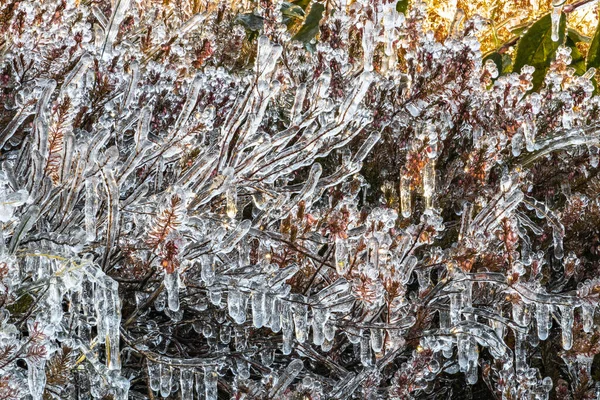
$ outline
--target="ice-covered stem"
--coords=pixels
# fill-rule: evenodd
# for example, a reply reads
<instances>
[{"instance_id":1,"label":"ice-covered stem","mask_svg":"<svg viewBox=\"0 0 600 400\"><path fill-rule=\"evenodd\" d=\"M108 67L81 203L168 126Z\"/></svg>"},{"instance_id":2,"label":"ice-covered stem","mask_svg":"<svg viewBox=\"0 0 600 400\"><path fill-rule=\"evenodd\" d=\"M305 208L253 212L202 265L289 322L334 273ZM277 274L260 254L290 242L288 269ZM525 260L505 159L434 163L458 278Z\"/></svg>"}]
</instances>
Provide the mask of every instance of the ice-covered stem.
<instances>
[{"instance_id":1,"label":"ice-covered stem","mask_svg":"<svg viewBox=\"0 0 600 400\"><path fill-rule=\"evenodd\" d=\"M107 59L112 55L114 42L117 36L119 29L121 23L125 17L125 14L129 8L130 0L115 0L115 5L109 22L105 29L106 34L103 45L101 51L101 56Z\"/></svg>"}]
</instances>

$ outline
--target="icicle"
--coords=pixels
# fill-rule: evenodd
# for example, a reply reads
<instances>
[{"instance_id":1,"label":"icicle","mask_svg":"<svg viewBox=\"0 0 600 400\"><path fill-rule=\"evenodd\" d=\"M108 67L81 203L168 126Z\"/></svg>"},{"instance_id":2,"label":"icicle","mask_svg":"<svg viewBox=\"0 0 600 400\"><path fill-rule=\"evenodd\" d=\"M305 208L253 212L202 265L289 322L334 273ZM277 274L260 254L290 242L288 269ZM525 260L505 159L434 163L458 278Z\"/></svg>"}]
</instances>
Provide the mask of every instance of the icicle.
<instances>
[{"instance_id":1,"label":"icicle","mask_svg":"<svg viewBox=\"0 0 600 400\"><path fill-rule=\"evenodd\" d=\"M477 382L478 378L478 348L476 344L473 339L470 339L469 358L466 371L465 370L466 379L469 384L473 385Z\"/></svg>"},{"instance_id":2,"label":"icicle","mask_svg":"<svg viewBox=\"0 0 600 400\"><path fill-rule=\"evenodd\" d=\"M358 107L364 97L374 78L374 74L372 72L364 71L358 78L358 84L352 94L346 98L344 102L339 108L340 112L338 118L338 122L347 122L356 117L355 114Z\"/></svg>"},{"instance_id":3,"label":"icicle","mask_svg":"<svg viewBox=\"0 0 600 400\"><path fill-rule=\"evenodd\" d=\"M147 362L148 370L149 382L151 390L157 392L160 390L161 370L161 365L153 363L149 361Z\"/></svg>"},{"instance_id":4,"label":"icicle","mask_svg":"<svg viewBox=\"0 0 600 400\"><path fill-rule=\"evenodd\" d=\"M459 35L460 25L464 19L465 18L465 14L463 10L459 8L457 8L455 13L454 18L450 27L450 36L452 37L456 37Z\"/></svg>"},{"instance_id":5,"label":"icicle","mask_svg":"<svg viewBox=\"0 0 600 400\"><path fill-rule=\"evenodd\" d=\"M102 170L105 183L108 200L108 211L106 237L106 248L104 252L104 260L102 266L104 271L106 269L110 254L117 240L117 233L119 226L119 189L112 170L108 169Z\"/></svg>"},{"instance_id":6,"label":"icicle","mask_svg":"<svg viewBox=\"0 0 600 400\"><path fill-rule=\"evenodd\" d=\"M367 247L368 261L372 266L373 268L377 269L379 266L379 243L377 239L373 236L374 237L371 237L367 243Z\"/></svg>"},{"instance_id":7,"label":"icicle","mask_svg":"<svg viewBox=\"0 0 600 400\"><path fill-rule=\"evenodd\" d=\"M334 321L330 318L325 322L325 325L323 331L325 337L325 341L324 342L328 341L331 342L334 340L336 330L336 326Z\"/></svg>"},{"instance_id":8,"label":"icicle","mask_svg":"<svg viewBox=\"0 0 600 400\"><path fill-rule=\"evenodd\" d=\"M536 304L536 314L537 324L538 336L540 340L546 340L549 334L549 328L551 323L549 305L542 303L538 303L540 304Z\"/></svg>"},{"instance_id":9,"label":"icicle","mask_svg":"<svg viewBox=\"0 0 600 400\"><path fill-rule=\"evenodd\" d=\"M131 153L131 154L120 170L118 181L119 186L130 176L139 165L143 159L146 153L149 148L148 144L149 142L147 138L148 133L152 116L152 110L148 105L141 109L137 127L134 138L135 146L135 151Z\"/></svg>"},{"instance_id":10,"label":"icicle","mask_svg":"<svg viewBox=\"0 0 600 400\"><path fill-rule=\"evenodd\" d=\"M97 177L91 177L86 180L85 184L86 192L85 204L84 208L85 210L85 218L84 218L86 233L86 238L88 242L93 242L96 238L96 216L98 208Z\"/></svg>"},{"instance_id":11,"label":"icicle","mask_svg":"<svg viewBox=\"0 0 600 400\"><path fill-rule=\"evenodd\" d=\"M457 349L458 363L461 371L466 371L468 363L469 357L468 351L469 349L469 342L467 336L464 334L458 334L457 337Z\"/></svg>"},{"instance_id":12,"label":"icicle","mask_svg":"<svg viewBox=\"0 0 600 400\"><path fill-rule=\"evenodd\" d=\"M531 240L527 234L526 230L519 226L518 233L521 240L521 260L523 265L528 266L532 264Z\"/></svg>"},{"instance_id":13,"label":"icicle","mask_svg":"<svg viewBox=\"0 0 600 400\"><path fill-rule=\"evenodd\" d=\"M402 266L404 267L402 272L403 274L402 283L406 284L410 281L412 273L418 261L417 257L413 255L409 255L411 256L406 257L405 261Z\"/></svg>"},{"instance_id":14,"label":"icicle","mask_svg":"<svg viewBox=\"0 0 600 400\"><path fill-rule=\"evenodd\" d=\"M378 132L374 132L368 137L359 149L353 158L351 164L355 167L360 166L366 157L371 151L375 145L381 138L381 134Z\"/></svg>"},{"instance_id":15,"label":"icicle","mask_svg":"<svg viewBox=\"0 0 600 400\"><path fill-rule=\"evenodd\" d=\"M520 204L524 198L524 193L516 187L506 194L502 192L498 195L485 207L475 216L471 225L476 233L482 233L495 226L504 218L512 213Z\"/></svg>"},{"instance_id":16,"label":"icicle","mask_svg":"<svg viewBox=\"0 0 600 400\"><path fill-rule=\"evenodd\" d=\"M372 365L372 357L370 339L364 332L361 332L360 341L360 356L361 364L366 367Z\"/></svg>"},{"instance_id":17,"label":"icicle","mask_svg":"<svg viewBox=\"0 0 600 400\"><path fill-rule=\"evenodd\" d=\"M525 140L526 150L529 152L533 152L535 149L535 126L531 120L531 119L526 117L522 124L523 134Z\"/></svg>"},{"instance_id":18,"label":"icicle","mask_svg":"<svg viewBox=\"0 0 600 400\"><path fill-rule=\"evenodd\" d=\"M278 297L273 297L270 322L270 327L272 331L276 333L281 330L281 319L282 317L281 302Z\"/></svg>"},{"instance_id":19,"label":"icicle","mask_svg":"<svg viewBox=\"0 0 600 400\"><path fill-rule=\"evenodd\" d=\"M46 384L45 363L46 363L44 359L31 361L32 360L27 359L27 377L29 392L33 400L42 400L44 391Z\"/></svg>"},{"instance_id":20,"label":"icicle","mask_svg":"<svg viewBox=\"0 0 600 400\"><path fill-rule=\"evenodd\" d=\"M352 398L354 393L360 385L362 383L374 372L372 368L364 368L361 372L355 375L354 373L350 373L343 379L332 389L331 393L327 398L336 399L348 399Z\"/></svg>"},{"instance_id":21,"label":"icicle","mask_svg":"<svg viewBox=\"0 0 600 400\"><path fill-rule=\"evenodd\" d=\"M265 292L264 309L265 315L264 317L263 326L267 327L271 327L271 321L273 318L273 312L272 314L273 308L274 296L270 294L267 292ZM279 317L278 314L277 317Z\"/></svg>"},{"instance_id":22,"label":"icicle","mask_svg":"<svg viewBox=\"0 0 600 400\"><path fill-rule=\"evenodd\" d=\"M555 42L559 41L559 29L560 21L562 13L562 9L565 2L565 0L555 0L552 5L553 7L551 17L551 40Z\"/></svg>"},{"instance_id":23,"label":"icicle","mask_svg":"<svg viewBox=\"0 0 600 400\"><path fill-rule=\"evenodd\" d=\"M307 201L307 207L313 202L311 201L315 194L315 190L322 173L322 167L320 163L316 163L311 166L311 168L309 172L309 176L304 185L302 190L298 196L298 201Z\"/></svg>"},{"instance_id":24,"label":"icicle","mask_svg":"<svg viewBox=\"0 0 600 400\"><path fill-rule=\"evenodd\" d=\"M102 10L97 6L92 6L91 9L92 13L97 20L97 21L103 29L105 29L109 23L108 19L105 16Z\"/></svg>"},{"instance_id":25,"label":"icicle","mask_svg":"<svg viewBox=\"0 0 600 400\"><path fill-rule=\"evenodd\" d=\"M226 237L223 240L219 245L221 253L228 253L232 251L237 243L247 234L250 229L252 222L251 220L244 220Z\"/></svg>"},{"instance_id":26,"label":"icicle","mask_svg":"<svg viewBox=\"0 0 600 400\"><path fill-rule=\"evenodd\" d=\"M204 376L205 398L207 400L217 400L218 391L217 387L218 381L218 375L214 367L210 366L206 366L204 369Z\"/></svg>"},{"instance_id":27,"label":"icicle","mask_svg":"<svg viewBox=\"0 0 600 400\"><path fill-rule=\"evenodd\" d=\"M379 328L371 328L370 331L371 344L373 351L377 353L381 351L383 349L383 345L384 335L385 333L383 329Z\"/></svg>"},{"instance_id":28,"label":"icicle","mask_svg":"<svg viewBox=\"0 0 600 400\"><path fill-rule=\"evenodd\" d=\"M472 204L468 202L464 202L462 211L461 220L461 224L459 232L458 240L461 241L465 236L469 230L469 227L471 220Z\"/></svg>"},{"instance_id":29,"label":"icicle","mask_svg":"<svg viewBox=\"0 0 600 400\"><path fill-rule=\"evenodd\" d=\"M220 341L224 344L229 344L231 340L231 327L226 325L222 325L220 328L219 337Z\"/></svg>"},{"instance_id":30,"label":"icicle","mask_svg":"<svg viewBox=\"0 0 600 400\"><path fill-rule=\"evenodd\" d=\"M196 370L194 375L195 383L195 391L197 395L198 400L202 400L205 399L205 395L206 395L205 391L204 382L204 374Z\"/></svg>"},{"instance_id":31,"label":"icicle","mask_svg":"<svg viewBox=\"0 0 600 400\"><path fill-rule=\"evenodd\" d=\"M239 324L245 323L246 318L247 296L240 291L232 288L229 291L227 302L228 304L228 310L231 317Z\"/></svg>"},{"instance_id":32,"label":"icicle","mask_svg":"<svg viewBox=\"0 0 600 400\"><path fill-rule=\"evenodd\" d=\"M594 321L594 316L595 306L590 303L583 302L581 306L581 310L583 325L583 330L587 333L592 332Z\"/></svg>"},{"instance_id":33,"label":"icicle","mask_svg":"<svg viewBox=\"0 0 600 400\"><path fill-rule=\"evenodd\" d=\"M191 84L186 100L175 124L173 130L175 133L179 133L180 130L189 118L193 110L196 105L201 86L204 81L204 76L200 74L197 74Z\"/></svg>"},{"instance_id":34,"label":"icicle","mask_svg":"<svg viewBox=\"0 0 600 400\"><path fill-rule=\"evenodd\" d=\"M195 28L205 20L206 16L204 13L198 13L193 16L180 27L177 32L176 36L180 38L184 36L188 33Z\"/></svg>"},{"instance_id":35,"label":"icicle","mask_svg":"<svg viewBox=\"0 0 600 400\"><path fill-rule=\"evenodd\" d=\"M237 213L237 192L235 188L231 188L227 190L225 195L226 199L226 214L230 219L234 219Z\"/></svg>"},{"instance_id":36,"label":"icicle","mask_svg":"<svg viewBox=\"0 0 600 400\"><path fill-rule=\"evenodd\" d=\"M306 304L306 297L295 293L292 297L293 302L292 307L292 311L296 338L300 344L306 341L308 334L308 308Z\"/></svg>"},{"instance_id":37,"label":"icicle","mask_svg":"<svg viewBox=\"0 0 600 400\"><path fill-rule=\"evenodd\" d=\"M125 101L123 105L123 109L128 109L135 95L136 89L139 81L140 71L139 61L135 60L130 63L131 74L131 78Z\"/></svg>"},{"instance_id":38,"label":"icicle","mask_svg":"<svg viewBox=\"0 0 600 400\"><path fill-rule=\"evenodd\" d=\"M106 314L100 316L106 326L105 330L106 334L106 350L107 368L110 370L121 370L120 348L119 350L120 336L121 310L121 305L118 290L118 283L108 276L104 276L105 294L105 310Z\"/></svg>"},{"instance_id":39,"label":"icicle","mask_svg":"<svg viewBox=\"0 0 600 400\"><path fill-rule=\"evenodd\" d=\"M524 137L522 133L518 132L512 137L511 143L512 153L513 157L518 157L521 153L523 146L524 141Z\"/></svg>"},{"instance_id":40,"label":"icicle","mask_svg":"<svg viewBox=\"0 0 600 400\"><path fill-rule=\"evenodd\" d=\"M167 291L167 302L168 306L171 311L178 311L180 307L179 298L178 273L177 270L171 273L165 271L164 280L164 285Z\"/></svg>"},{"instance_id":41,"label":"icicle","mask_svg":"<svg viewBox=\"0 0 600 400\"><path fill-rule=\"evenodd\" d=\"M458 293L452 293L449 295L450 299L450 320L452 325L453 325L457 324L460 320L460 307L462 303L461 299L461 295Z\"/></svg>"},{"instance_id":42,"label":"icicle","mask_svg":"<svg viewBox=\"0 0 600 400\"><path fill-rule=\"evenodd\" d=\"M589 156L590 164L592 168L597 168L600 162L600 148L596 146L589 146Z\"/></svg>"},{"instance_id":43,"label":"icicle","mask_svg":"<svg viewBox=\"0 0 600 400\"><path fill-rule=\"evenodd\" d=\"M236 370L237 378L240 380L247 380L250 376L249 363L245 360L240 358L236 358Z\"/></svg>"},{"instance_id":44,"label":"icicle","mask_svg":"<svg viewBox=\"0 0 600 400\"><path fill-rule=\"evenodd\" d=\"M253 324L255 328L261 328L265 323L267 315L266 312L266 294L262 291L259 290L252 293L252 299L251 303L253 316Z\"/></svg>"},{"instance_id":45,"label":"icicle","mask_svg":"<svg viewBox=\"0 0 600 400\"><path fill-rule=\"evenodd\" d=\"M275 66L283 51L283 47L280 45L271 43L268 37L263 35L258 38L258 47L257 62L255 63L257 70L257 79L263 79L274 70Z\"/></svg>"},{"instance_id":46,"label":"icicle","mask_svg":"<svg viewBox=\"0 0 600 400\"><path fill-rule=\"evenodd\" d=\"M324 326L326 321L328 317L327 313L323 308L318 308L313 310L313 318L312 322L313 330L313 344L317 346L322 345L325 339L324 334Z\"/></svg>"},{"instance_id":47,"label":"icicle","mask_svg":"<svg viewBox=\"0 0 600 400\"><path fill-rule=\"evenodd\" d=\"M419 293L420 295L424 295L430 287L431 283L430 274L430 269L420 269L416 271L417 278L419 285Z\"/></svg>"},{"instance_id":48,"label":"icicle","mask_svg":"<svg viewBox=\"0 0 600 400\"><path fill-rule=\"evenodd\" d=\"M335 240L335 261L336 269L339 275L345 275L348 271L349 267L348 252L347 240L337 237Z\"/></svg>"},{"instance_id":49,"label":"icicle","mask_svg":"<svg viewBox=\"0 0 600 400\"><path fill-rule=\"evenodd\" d=\"M206 256L202 256L200 260L201 268L201 278L205 283L207 287L214 285L216 274L216 269L215 262L214 258Z\"/></svg>"},{"instance_id":50,"label":"icicle","mask_svg":"<svg viewBox=\"0 0 600 400\"><path fill-rule=\"evenodd\" d=\"M221 307L222 295L222 291L217 289L212 289L214 290L209 290L208 295L209 293L209 299L212 304L218 307Z\"/></svg>"},{"instance_id":51,"label":"icicle","mask_svg":"<svg viewBox=\"0 0 600 400\"><path fill-rule=\"evenodd\" d=\"M590 67L582 76L583 79L590 80L594 77L597 71L596 68L592 67Z\"/></svg>"},{"instance_id":52,"label":"icicle","mask_svg":"<svg viewBox=\"0 0 600 400\"><path fill-rule=\"evenodd\" d=\"M65 95L65 94L70 95L68 92L72 87L78 84L93 61L93 57L90 53L86 53L82 55L79 61L76 65L69 73L65 78L60 92L59 97Z\"/></svg>"},{"instance_id":53,"label":"icicle","mask_svg":"<svg viewBox=\"0 0 600 400\"><path fill-rule=\"evenodd\" d=\"M292 318L290 307L286 304L285 304L282 311L281 318L281 326L283 342L282 353L285 355L289 355L292 351L292 344L294 332L294 322Z\"/></svg>"},{"instance_id":54,"label":"icicle","mask_svg":"<svg viewBox=\"0 0 600 400\"><path fill-rule=\"evenodd\" d=\"M274 351L270 350L265 350L260 353L261 359L261 363L266 366L268 367L272 365L274 361Z\"/></svg>"},{"instance_id":55,"label":"icicle","mask_svg":"<svg viewBox=\"0 0 600 400\"><path fill-rule=\"evenodd\" d=\"M464 289L462 292L462 306L463 308L468 307L472 307L472 290L473 282L471 281L464 281L463 283Z\"/></svg>"},{"instance_id":56,"label":"icicle","mask_svg":"<svg viewBox=\"0 0 600 400\"><path fill-rule=\"evenodd\" d=\"M402 215L405 218L409 218L412 212L411 197L411 188L410 190L411 181L410 177L405 174L402 174L400 184L400 199Z\"/></svg>"},{"instance_id":57,"label":"icicle","mask_svg":"<svg viewBox=\"0 0 600 400\"><path fill-rule=\"evenodd\" d=\"M556 259L561 260L564 256L563 240L564 234L564 228L561 223L560 226L553 226L553 237L554 255Z\"/></svg>"},{"instance_id":58,"label":"icicle","mask_svg":"<svg viewBox=\"0 0 600 400\"><path fill-rule=\"evenodd\" d=\"M282 398L284 392L287 388L298 375L303 368L303 361L299 359L295 359L290 363L282 374L278 379L276 384L273 387L269 393L269 398L274 399Z\"/></svg>"},{"instance_id":59,"label":"icicle","mask_svg":"<svg viewBox=\"0 0 600 400\"><path fill-rule=\"evenodd\" d=\"M373 21L367 20L364 25L363 30L362 39L363 55L363 67L364 71L373 71L373 58L375 46L375 34L374 30Z\"/></svg>"},{"instance_id":60,"label":"icicle","mask_svg":"<svg viewBox=\"0 0 600 400\"><path fill-rule=\"evenodd\" d=\"M297 88L293 106L290 112L290 126L297 124L302 111L303 106L306 94L307 87L305 83L301 83Z\"/></svg>"},{"instance_id":61,"label":"icicle","mask_svg":"<svg viewBox=\"0 0 600 400\"><path fill-rule=\"evenodd\" d=\"M125 12L129 9L130 0L116 0L115 10L114 8L112 15L109 25L106 30L106 35L102 51L103 58L108 59L112 54L112 47L118 33L119 27L125 16Z\"/></svg>"},{"instance_id":62,"label":"icicle","mask_svg":"<svg viewBox=\"0 0 600 400\"><path fill-rule=\"evenodd\" d=\"M161 365L160 388L160 393L161 397L168 397L171 392L173 373L172 367L165 365Z\"/></svg>"},{"instance_id":63,"label":"icicle","mask_svg":"<svg viewBox=\"0 0 600 400\"><path fill-rule=\"evenodd\" d=\"M525 346L525 334L516 330L515 335L515 347L514 351L516 364L515 363L516 369L518 374L525 372L528 367L527 364Z\"/></svg>"},{"instance_id":64,"label":"icicle","mask_svg":"<svg viewBox=\"0 0 600 400\"><path fill-rule=\"evenodd\" d=\"M435 191L435 160L429 159L427 163L423 169L423 193L425 198L426 204L426 208L429 209L432 207L432 197Z\"/></svg>"},{"instance_id":65,"label":"icicle","mask_svg":"<svg viewBox=\"0 0 600 400\"><path fill-rule=\"evenodd\" d=\"M572 332L574 320L574 310L572 306L559 306L561 313L561 319L562 341L562 345L565 350L570 350L573 344L573 332Z\"/></svg>"}]
</instances>

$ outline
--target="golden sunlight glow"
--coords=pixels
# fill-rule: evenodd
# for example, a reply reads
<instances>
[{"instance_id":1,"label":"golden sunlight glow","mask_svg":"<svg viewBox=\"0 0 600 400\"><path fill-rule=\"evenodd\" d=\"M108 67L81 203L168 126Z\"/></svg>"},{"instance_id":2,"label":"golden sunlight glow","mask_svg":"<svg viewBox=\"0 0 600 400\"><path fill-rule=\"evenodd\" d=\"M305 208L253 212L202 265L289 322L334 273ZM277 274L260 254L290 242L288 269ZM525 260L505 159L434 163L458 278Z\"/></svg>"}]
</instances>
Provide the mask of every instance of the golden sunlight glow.
<instances>
[{"instance_id":1,"label":"golden sunlight glow","mask_svg":"<svg viewBox=\"0 0 600 400\"><path fill-rule=\"evenodd\" d=\"M428 0L429 27L439 39L443 39L448 35L454 22L461 22L461 10L464 14L465 19L478 15L485 19L489 24L487 28L483 30L480 36L483 53L500 47L504 44L517 36L534 21L543 15L551 11L553 7L551 0L512 0L508 1L492 0ZM585 41L589 41L594 32L598 22L597 2L593 1L580 1L567 1L563 8L567 15L568 27L578 32L585 40L578 45L585 55L587 48Z\"/></svg>"}]
</instances>

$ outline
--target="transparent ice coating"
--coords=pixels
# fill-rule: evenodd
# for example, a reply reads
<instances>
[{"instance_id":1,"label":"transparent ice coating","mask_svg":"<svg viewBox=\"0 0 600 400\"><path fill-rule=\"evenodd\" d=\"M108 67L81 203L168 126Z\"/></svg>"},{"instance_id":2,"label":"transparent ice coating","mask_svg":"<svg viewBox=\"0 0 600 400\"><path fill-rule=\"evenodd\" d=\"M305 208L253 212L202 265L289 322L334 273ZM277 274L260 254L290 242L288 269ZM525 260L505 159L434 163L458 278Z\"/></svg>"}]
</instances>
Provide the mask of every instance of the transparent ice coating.
<instances>
[{"instance_id":1,"label":"transparent ice coating","mask_svg":"<svg viewBox=\"0 0 600 400\"><path fill-rule=\"evenodd\" d=\"M294 41L280 11L289 5L283 1L268 9L204 4L162 13L171 5L120 0L101 5L86 2L22 0L1 33L1 81L7 87L0 133L0 282L0 328L0 352L7 346L24 351L6 364L0 360L0 373L35 400L56 389L56 398L75 399L73 379L62 389L53 384L51 373L65 347L73 350L70 371L88 397L124 399L137 396L217 399L222 397L277 398L300 396L347 399L354 397L433 398L440 375L472 385L483 379L504 398L546 398L555 383L532 366L542 340L561 346L566 366L591 376L590 354L580 354L582 339L594 334L599 282L592 277L573 283L589 270L589 259L570 264L576 222L598 203L575 181L585 175L592 190L600 140L590 113L599 102L592 97L594 68L580 76L569 74L569 51L559 50L541 93L529 93L531 68L507 75L482 58L475 35L482 20L465 20L458 9L443 43L425 29L425 4L415 0L402 16L394 3L329 2L314 42ZM537 181L546 164L569 166L585 159L581 168L564 168L543 185ZM294 4L287 9L300 23L311 10ZM552 14L552 40L557 38L561 11L557 5ZM257 31L233 20L238 16L261 22Z\"/></svg>"}]
</instances>

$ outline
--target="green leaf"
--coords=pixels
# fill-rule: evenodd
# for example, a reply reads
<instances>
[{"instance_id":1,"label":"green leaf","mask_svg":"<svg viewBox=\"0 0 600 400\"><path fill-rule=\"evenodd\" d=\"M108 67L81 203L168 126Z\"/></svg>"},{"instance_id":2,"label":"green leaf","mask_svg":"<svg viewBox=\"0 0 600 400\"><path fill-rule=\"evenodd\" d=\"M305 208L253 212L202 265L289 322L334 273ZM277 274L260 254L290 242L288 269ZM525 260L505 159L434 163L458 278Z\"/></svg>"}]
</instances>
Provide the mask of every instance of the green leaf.
<instances>
[{"instance_id":1,"label":"green leaf","mask_svg":"<svg viewBox=\"0 0 600 400\"><path fill-rule=\"evenodd\" d=\"M305 12L311 0L296 0L291 2L294 4L302 8Z\"/></svg>"},{"instance_id":2,"label":"green leaf","mask_svg":"<svg viewBox=\"0 0 600 400\"><path fill-rule=\"evenodd\" d=\"M545 15L533 24L522 37L519 41L513 68L513 72L519 72L523 66L528 65L535 67L533 75L533 91L538 90L541 86L545 76L558 48L564 41L566 26L566 18L562 12L559 23L559 40L555 42L551 40L551 33L552 27L550 14Z\"/></svg>"},{"instance_id":3,"label":"green leaf","mask_svg":"<svg viewBox=\"0 0 600 400\"><path fill-rule=\"evenodd\" d=\"M531 23L530 22L526 22L515 26L510 29L510 32L515 35L517 36L521 36L531 25Z\"/></svg>"},{"instance_id":4,"label":"green leaf","mask_svg":"<svg viewBox=\"0 0 600 400\"><path fill-rule=\"evenodd\" d=\"M504 53L502 54L503 68L499 74L504 75L508 74L512 72L512 59L509 54Z\"/></svg>"},{"instance_id":5,"label":"green leaf","mask_svg":"<svg viewBox=\"0 0 600 400\"><path fill-rule=\"evenodd\" d=\"M292 24L293 24L295 20L299 19L303 19L305 15L304 9L298 5L294 4L284 1L281 7L282 18L282 22L287 25L289 29Z\"/></svg>"},{"instance_id":6,"label":"green leaf","mask_svg":"<svg viewBox=\"0 0 600 400\"><path fill-rule=\"evenodd\" d=\"M314 3L311 7L309 13L306 18L304 23L300 29L292 38L293 40L297 40L302 42L306 44L310 42L319 32L319 23L322 18L325 8L323 4L319 3Z\"/></svg>"},{"instance_id":7,"label":"green leaf","mask_svg":"<svg viewBox=\"0 0 600 400\"><path fill-rule=\"evenodd\" d=\"M22 297L19 298L16 302L11 304L6 307L9 312L13 315L18 315L26 313L34 302L34 298L29 294L25 293Z\"/></svg>"},{"instance_id":8,"label":"green leaf","mask_svg":"<svg viewBox=\"0 0 600 400\"><path fill-rule=\"evenodd\" d=\"M582 42L587 43L591 42L591 38L588 37L583 35L576 30L572 28L567 28L567 33L568 37L572 39L574 43Z\"/></svg>"},{"instance_id":9,"label":"green leaf","mask_svg":"<svg viewBox=\"0 0 600 400\"><path fill-rule=\"evenodd\" d=\"M304 9L301 6L284 1L282 4L281 11L284 16L292 18L303 18L305 15Z\"/></svg>"},{"instance_id":10,"label":"green leaf","mask_svg":"<svg viewBox=\"0 0 600 400\"><path fill-rule=\"evenodd\" d=\"M567 36L566 43L565 43L567 47L571 48L571 55L572 61L570 66L575 69L575 74L579 76L583 75L587 71L584 58L577 47L576 48L576 43L572 40L570 36Z\"/></svg>"},{"instance_id":11,"label":"green leaf","mask_svg":"<svg viewBox=\"0 0 600 400\"><path fill-rule=\"evenodd\" d=\"M396 5L396 8L397 12L401 13L406 14L408 8L409 2L409 0L399 0Z\"/></svg>"},{"instance_id":12,"label":"green leaf","mask_svg":"<svg viewBox=\"0 0 600 400\"><path fill-rule=\"evenodd\" d=\"M594 34L590 47L588 51L586 63L586 70L592 67L597 68L597 70L600 65L600 20L599 23Z\"/></svg>"}]
</instances>

